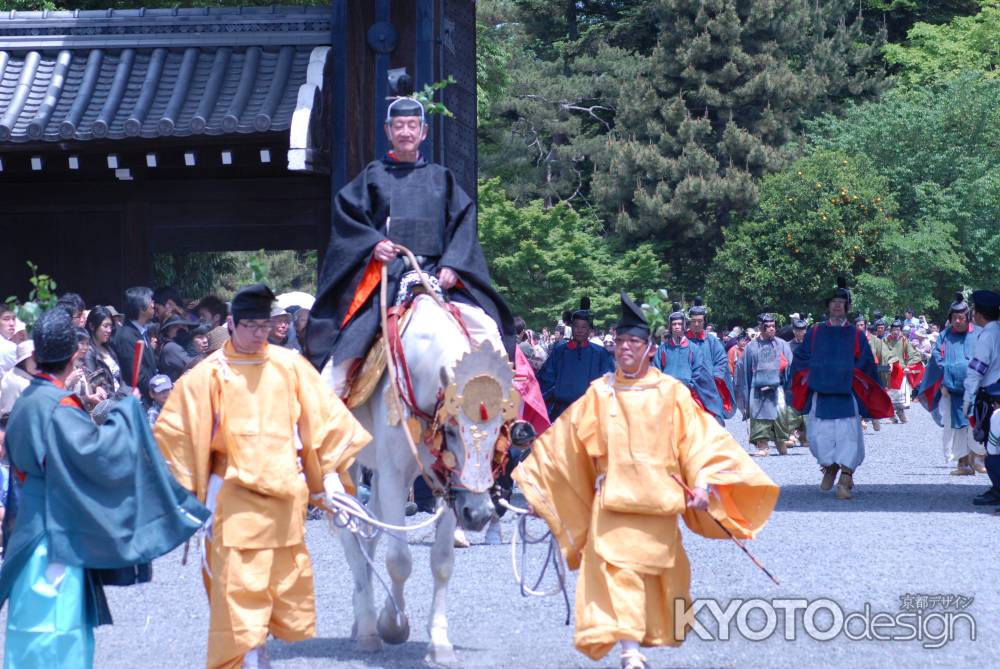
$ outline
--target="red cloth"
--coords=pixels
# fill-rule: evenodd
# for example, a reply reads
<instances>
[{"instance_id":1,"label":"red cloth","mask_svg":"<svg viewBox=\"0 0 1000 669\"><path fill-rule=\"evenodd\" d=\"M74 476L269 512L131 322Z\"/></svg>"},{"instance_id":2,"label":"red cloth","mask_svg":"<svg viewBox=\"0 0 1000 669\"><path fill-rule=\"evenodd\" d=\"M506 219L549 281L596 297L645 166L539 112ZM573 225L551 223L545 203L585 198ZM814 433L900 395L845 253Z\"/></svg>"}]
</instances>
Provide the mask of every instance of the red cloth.
<instances>
[{"instance_id":1,"label":"red cloth","mask_svg":"<svg viewBox=\"0 0 1000 669\"><path fill-rule=\"evenodd\" d=\"M808 398L808 370L802 370L795 374L792 380L792 405L798 412L803 413L805 408L806 402Z\"/></svg>"},{"instance_id":2,"label":"red cloth","mask_svg":"<svg viewBox=\"0 0 1000 669\"><path fill-rule=\"evenodd\" d=\"M897 390L901 389L904 377L904 369L902 365L898 362L893 362L890 368L889 385L889 389Z\"/></svg>"},{"instance_id":3,"label":"red cloth","mask_svg":"<svg viewBox=\"0 0 1000 669\"><path fill-rule=\"evenodd\" d=\"M733 399L726 384L724 379L716 377L714 381L723 402L723 406L724 412L728 414L733 411L733 405L734 407Z\"/></svg>"},{"instance_id":4,"label":"red cloth","mask_svg":"<svg viewBox=\"0 0 1000 669\"><path fill-rule=\"evenodd\" d=\"M519 347L515 345L515 371L514 384L522 398L521 418L532 425L538 435L542 434L550 425L547 409L537 380L528 360Z\"/></svg>"},{"instance_id":5,"label":"red cloth","mask_svg":"<svg viewBox=\"0 0 1000 669\"><path fill-rule=\"evenodd\" d=\"M905 372L910 384L911 388L918 388L924 376L926 368L923 363L915 363L906 367Z\"/></svg>"},{"instance_id":6,"label":"red cloth","mask_svg":"<svg viewBox=\"0 0 1000 669\"><path fill-rule=\"evenodd\" d=\"M859 369L855 368L852 388L861 403L873 419L886 419L894 417L894 410L892 402L885 390L881 387L879 383L869 377Z\"/></svg>"}]
</instances>

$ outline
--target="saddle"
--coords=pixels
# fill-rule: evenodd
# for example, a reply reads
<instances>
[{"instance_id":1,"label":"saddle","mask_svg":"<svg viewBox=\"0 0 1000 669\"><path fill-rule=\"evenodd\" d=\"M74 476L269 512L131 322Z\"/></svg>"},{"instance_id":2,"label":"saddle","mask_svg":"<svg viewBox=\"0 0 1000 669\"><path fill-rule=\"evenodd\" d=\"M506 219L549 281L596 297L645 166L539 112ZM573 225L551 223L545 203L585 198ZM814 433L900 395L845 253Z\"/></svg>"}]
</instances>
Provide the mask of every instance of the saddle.
<instances>
[{"instance_id":1,"label":"saddle","mask_svg":"<svg viewBox=\"0 0 1000 669\"><path fill-rule=\"evenodd\" d=\"M385 333L379 332L372 346L364 358L360 359L350 371L347 397L343 398L348 408L352 409L365 403L372 395L386 369L387 359L385 343ZM390 318L397 319L399 337L403 334L412 312L412 305L415 297L426 292L416 271L409 271L402 276L394 304L390 309ZM440 297L444 295L435 276L429 275L425 277Z\"/></svg>"},{"instance_id":2,"label":"saddle","mask_svg":"<svg viewBox=\"0 0 1000 669\"><path fill-rule=\"evenodd\" d=\"M350 380L348 393L344 400L347 407L353 409L367 402L372 395L386 370L387 360L385 333L380 332L365 357L356 362L349 375ZM412 314L412 299L392 309L398 312L400 337L404 333Z\"/></svg>"}]
</instances>

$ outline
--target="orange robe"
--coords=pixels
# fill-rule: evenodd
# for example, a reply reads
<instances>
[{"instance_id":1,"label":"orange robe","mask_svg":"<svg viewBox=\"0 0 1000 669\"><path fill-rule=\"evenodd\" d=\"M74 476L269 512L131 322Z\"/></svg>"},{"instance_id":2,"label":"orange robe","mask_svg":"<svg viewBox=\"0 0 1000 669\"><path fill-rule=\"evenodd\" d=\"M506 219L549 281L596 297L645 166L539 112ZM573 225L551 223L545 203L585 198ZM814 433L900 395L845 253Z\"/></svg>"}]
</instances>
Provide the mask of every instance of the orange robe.
<instances>
[{"instance_id":1,"label":"orange robe","mask_svg":"<svg viewBox=\"0 0 1000 669\"><path fill-rule=\"evenodd\" d=\"M371 437L321 379L309 362L296 352L268 345L257 355L239 355L230 341L179 379L157 421L153 433L175 478L205 503L212 473L223 479L214 502L212 537L208 549L210 619L208 668L240 667L245 653L265 643L268 633L287 641L299 641L315 635L315 609L311 562L304 543L306 511L310 493L321 493L323 475L336 473L348 483L347 469Z\"/></svg>"},{"instance_id":2,"label":"orange robe","mask_svg":"<svg viewBox=\"0 0 1000 669\"><path fill-rule=\"evenodd\" d=\"M689 604L690 567L681 542L678 518L682 517L689 529L709 538L727 538L707 513L719 519L736 537L752 538L767 521L778 499L778 488L752 460L725 429L695 403L684 385L652 368L640 380L608 375L593 382L582 398L573 404L536 442L529 457L512 474L531 506L549 525L570 568L580 570L576 593L575 647L595 660L605 656L619 640L633 640L648 646L681 645L686 629L675 629L674 603L678 598ZM690 486L713 486L710 512L688 510L683 490L670 476L675 473Z\"/></svg>"}]
</instances>

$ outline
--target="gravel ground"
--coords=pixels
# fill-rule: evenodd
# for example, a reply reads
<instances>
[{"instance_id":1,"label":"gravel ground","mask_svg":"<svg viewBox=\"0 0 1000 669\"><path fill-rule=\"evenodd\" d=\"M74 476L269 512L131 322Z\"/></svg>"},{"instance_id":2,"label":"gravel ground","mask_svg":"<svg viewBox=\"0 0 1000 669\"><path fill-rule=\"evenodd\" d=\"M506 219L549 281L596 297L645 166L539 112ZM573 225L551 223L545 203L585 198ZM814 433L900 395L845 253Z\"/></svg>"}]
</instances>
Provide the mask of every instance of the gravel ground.
<instances>
[{"instance_id":1,"label":"gravel ground","mask_svg":"<svg viewBox=\"0 0 1000 669\"><path fill-rule=\"evenodd\" d=\"M986 665L1000 653L1000 599L994 579L985 574L999 548L996 515L969 502L984 487L986 476L952 477L942 460L938 429L923 410L914 405L907 425L886 425L881 432L866 434L867 458L856 476L856 498L844 502L818 490L819 473L815 461L805 449L793 449L788 457L772 456L759 462L782 488L778 510L751 549L782 582L776 587L730 542L704 540L685 532L685 543L692 565L692 595L717 599L724 610L733 600L759 598L832 599L847 613L865 610L899 614L903 596L916 594L972 597L963 610L975 619L976 639L971 641L967 623L956 624L956 639L937 649L924 648L920 641L848 640L843 634L827 642L808 638L799 612L791 640L784 639L784 615L779 609L776 633L761 642L740 638L733 623L731 640L689 638L680 649L650 649L647 656L655 667L879 667L892 666L945 667ZM478 545L459 551L449 596L450 635L462 667L618 667L616 655L594 664L574 650L561 599L522 599L511 575L509 546ZM157 561L155 581L147 586L108 591L117 624L97 630L97 668L203 667L208 612L195 564L181 565L179 550ZM352 586L339 543L329 535L324 521L308 522L308 540L317 571L318 637L292 646L273 640L268 647L275 667L401 668L421 665L428 637L425 629L431 589L428 561L430 530L411 538L415 569L406 589L413 633L409 642L374 655L358 654L350 640ZM719 627L705 609L698 615L707 631L717 637ZM760 629L767 622L759 610L748 616L752 629ZM734 421L728 426L745 445L746 425ZM820 630L830 625L828 613L815 617ZM510 519L505 519L505 541L511 535ZM931 634L941 627L934 621Z\"/></svg>"}]
</instances>

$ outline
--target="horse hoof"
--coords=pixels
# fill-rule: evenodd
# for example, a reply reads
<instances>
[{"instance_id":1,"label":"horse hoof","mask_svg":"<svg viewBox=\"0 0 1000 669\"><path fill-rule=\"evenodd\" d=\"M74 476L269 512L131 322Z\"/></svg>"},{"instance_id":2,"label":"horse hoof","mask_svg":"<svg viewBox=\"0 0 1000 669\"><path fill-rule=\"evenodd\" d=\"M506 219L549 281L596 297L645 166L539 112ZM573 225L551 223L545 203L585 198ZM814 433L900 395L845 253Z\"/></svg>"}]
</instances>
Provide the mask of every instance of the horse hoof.
<instances>
[{"instance_id":1,"label":"horse hoof","mask_svg":"<svg viewBox=\"0 0 1000 669\"><path fill-rule=\"evenodd\" d=\"M388 608L383 608L378 619L377 626L379 637L388 644L396 645L404 643L408 640L410 633L410 627L408 618L405 614L401 616L401 624L398 624L395 613Z\"/></svg>"},{"instance_id":2,"label":"horse hoof","mask_svg":"<svg viewBox=\"0 0 1000 669\"><path fill-rule=\"evenodd\" d=\"M432 643L428 645L428 650L424 659L427 664L447 665L456 665L458 662L457 657L451 644L443 645L436 645Z\"/></svg>"},{"instance_id":3,"label":"horse hoof","mask_svg":"<svg viewBox=\"0 0 1000 669\"><path fill-rule=\"evenodd\" d=\"M373 653L381 651L383 646L382 640L375 634L362 636L357 639L357 647L360 652L369 653Z\"/></svg>"}]
</instances>

